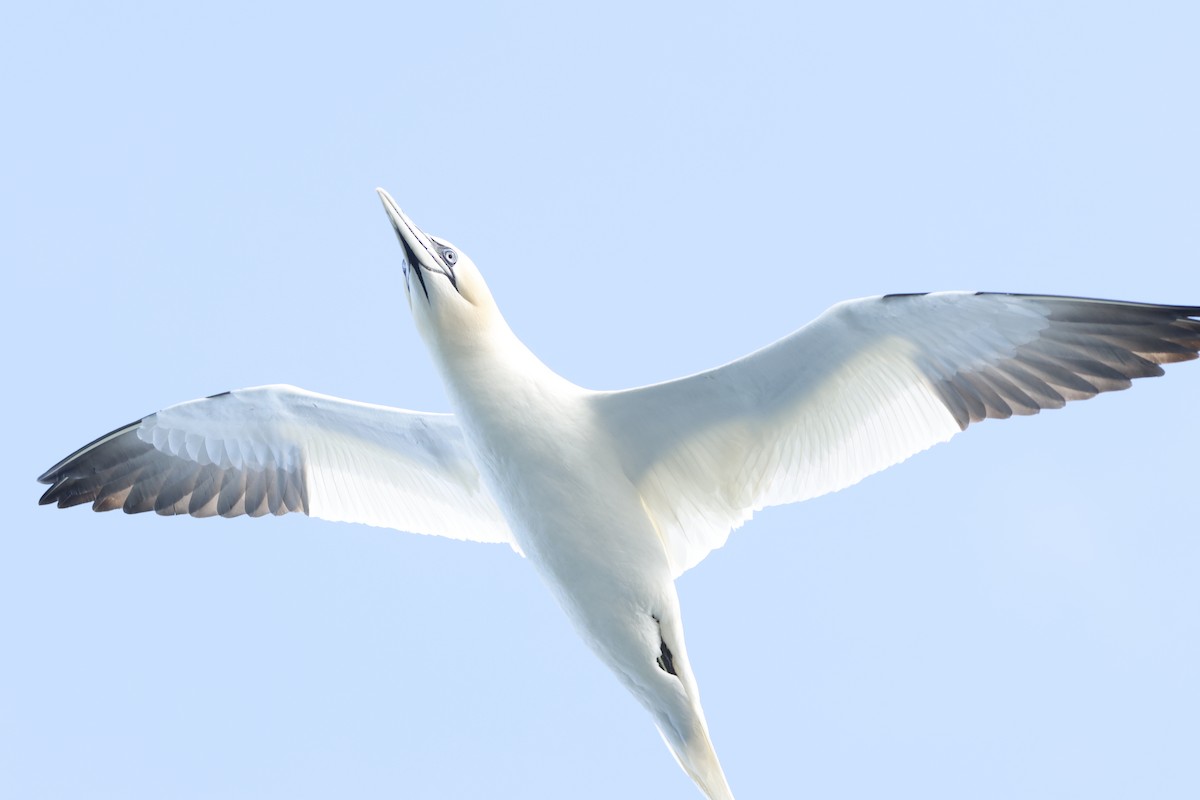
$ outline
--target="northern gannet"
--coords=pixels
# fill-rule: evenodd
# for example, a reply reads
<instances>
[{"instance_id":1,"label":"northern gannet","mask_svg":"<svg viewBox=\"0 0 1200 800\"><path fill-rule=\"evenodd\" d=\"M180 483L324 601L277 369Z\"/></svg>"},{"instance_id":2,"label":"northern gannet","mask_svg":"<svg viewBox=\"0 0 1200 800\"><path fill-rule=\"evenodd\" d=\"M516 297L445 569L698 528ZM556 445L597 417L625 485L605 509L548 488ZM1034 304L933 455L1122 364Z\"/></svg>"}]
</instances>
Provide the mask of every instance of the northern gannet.
<instances>
[{"instance_id":1,"label":"northern gannet","mask_svg":"<svg viewBox=\"0 0 1200 800\"><path fill-rule=\"evenodd\" d=\"M39 502L66 507L90 502L95 510L226 516L292 513L475 541L505 543L528 558L588 644L648 711L678 763L710 800L733 797L712 745L686 647L674 579L703 559L758 509L837 491L950 437L980 420L1030 414L1129 386L1132 378L1162 375L1160 364L1196 358L1200 345L1200 308L1048 296L956 292L880 296L838 303L804 328L737 361L677 380L623 391L591 391L572 384L545 366L509 329L476 265L452 243L419 230L383 189L378 191L403 251L406 294L415 323L447 387L454 414L430 414L355 402L281 385L246 388L174 405L102 436L51 467L37 480L50 485Z\"/></svg>"}]
</instances>

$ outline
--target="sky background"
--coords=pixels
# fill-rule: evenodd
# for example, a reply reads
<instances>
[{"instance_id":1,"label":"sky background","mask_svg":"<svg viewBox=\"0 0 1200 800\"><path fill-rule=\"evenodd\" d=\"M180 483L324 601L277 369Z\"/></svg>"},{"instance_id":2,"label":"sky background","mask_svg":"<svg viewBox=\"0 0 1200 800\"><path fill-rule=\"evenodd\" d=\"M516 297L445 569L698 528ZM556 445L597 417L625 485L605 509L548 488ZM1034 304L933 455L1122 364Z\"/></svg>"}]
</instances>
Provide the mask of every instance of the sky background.
<instances>
[{"instance_id":1,"label":"sky background","mask_svg":"<svg viewBox=\"0 0 1200 800\"><path fill-rule=\"evenodd\" d=\"M281 4L27 3L6 8L0 28L0 243L7 300L2 325L8 428L0 485L0 796L27 798L697 798L641 708L577 638L528 564L507 549L306 519L200 520L37 508L37 474L92 438L158 408L231 388L281 382L350 398L438 412L449 407L404 302L399 249L373 189L383 185L423 229L454 241L478 263L513 328L549 365L584 387L621 389L724 363L786 334L841 299L886 292L977 288L1200 304L1200 9L1186 2L596 4ZM763 512L678 583L690 647L716 748L738 798L1193 798L1200 794L1200 527L1197 522L1200 365L1184 363L1161 379L1036 418L988 424L844 492Z\"/></svg>"}]
</instances>

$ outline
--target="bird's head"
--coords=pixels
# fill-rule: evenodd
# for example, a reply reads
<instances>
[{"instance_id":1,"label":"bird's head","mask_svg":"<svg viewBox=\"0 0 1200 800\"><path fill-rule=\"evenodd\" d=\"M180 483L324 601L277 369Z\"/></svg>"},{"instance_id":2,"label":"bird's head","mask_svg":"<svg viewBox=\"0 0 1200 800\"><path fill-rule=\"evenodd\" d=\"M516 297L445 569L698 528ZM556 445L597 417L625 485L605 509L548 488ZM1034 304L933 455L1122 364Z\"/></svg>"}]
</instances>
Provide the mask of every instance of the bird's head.
<instances>
[{"instance_id":1,"label":"bird's head","mask_svg":"<svg viewBox=\"0 0 1200 800\"><path fill-rule=\"evenodd\" d=\"M470 258L448 241L427 234L417 227L384 189L376 189L402 248L405 285L410 307L419 330L430 345L460 344L468 345L501 319L494 300L482 276Z\"/></svg>"}]
</instances>

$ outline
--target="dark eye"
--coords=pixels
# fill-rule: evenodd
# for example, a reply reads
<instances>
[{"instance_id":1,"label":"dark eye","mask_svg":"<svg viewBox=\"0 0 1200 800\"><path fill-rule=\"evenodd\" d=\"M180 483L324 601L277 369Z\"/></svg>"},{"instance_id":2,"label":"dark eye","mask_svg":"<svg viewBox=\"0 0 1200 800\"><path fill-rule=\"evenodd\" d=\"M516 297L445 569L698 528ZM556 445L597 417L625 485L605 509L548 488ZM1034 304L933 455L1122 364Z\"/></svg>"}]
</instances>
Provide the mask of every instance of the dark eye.
<instances>
[{"instance_id":1,"label":"dark eye","mask_svg":"<svg viewBox=\"0 0 1200 800\"><path fill-rule=\"evenodd\" d=\"M443 248L442 254L447 263L451 265L455 264L457 260L457 255L455 251L449 248Z\"/></svg>"}]
</instances>

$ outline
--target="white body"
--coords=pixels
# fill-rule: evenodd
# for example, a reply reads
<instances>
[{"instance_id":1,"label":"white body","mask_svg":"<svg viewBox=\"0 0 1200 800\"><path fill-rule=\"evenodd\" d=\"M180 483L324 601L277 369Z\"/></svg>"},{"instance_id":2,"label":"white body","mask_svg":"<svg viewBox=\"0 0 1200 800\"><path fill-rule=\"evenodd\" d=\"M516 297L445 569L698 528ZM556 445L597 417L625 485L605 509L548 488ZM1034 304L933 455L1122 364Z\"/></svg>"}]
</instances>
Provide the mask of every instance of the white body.
<instances>
[{"instance_id":1,"label":"white body","mask_svg":"<svg viewBox=\"0 0 1200 800\"><path fill-rule=\"evenodd\" d=\"M418 311L418 323L443 378L481 476L509 524L515 545L532 563L586 642L655 716L658 729L690 775L712 799L732 797L712 746L684 645L682 624L667 547L622 465L617 446L593 408L597 393L576 386L549 369L518 340L498 313L489 317L487 330L462 336L446 335ZM663 642L672 654L675 675L667 674L647 653L659 654Z\"/></svg>"}]
</instances>

